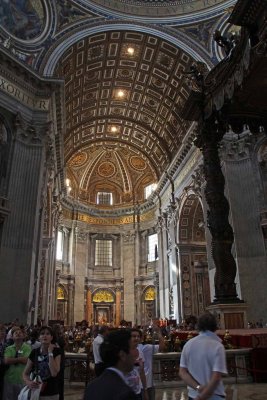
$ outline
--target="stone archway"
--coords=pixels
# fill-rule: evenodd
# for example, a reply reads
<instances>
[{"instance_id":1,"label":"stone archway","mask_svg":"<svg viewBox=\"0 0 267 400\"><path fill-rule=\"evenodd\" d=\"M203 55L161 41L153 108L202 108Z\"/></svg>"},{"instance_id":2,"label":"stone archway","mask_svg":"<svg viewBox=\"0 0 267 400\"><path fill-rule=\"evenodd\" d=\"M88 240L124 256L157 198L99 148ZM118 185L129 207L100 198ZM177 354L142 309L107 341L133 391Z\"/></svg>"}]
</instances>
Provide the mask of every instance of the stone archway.
<instances>
[{"instance_id":1,"label":"stone archway","mask_svg":"<svg viewBox=\"0 0 267 400\"><path fill-rule=\"evenodd\" d=\"M181 268L181 289L182 311L183 317L187 318L193 315L197 316L204 312L206 308L210 303L210 295L208 269L206 248L205 225L202 206L197 195L193 194L189 194L182 204L178 227L178 244L179 260Z\"/></svg>"},{"instance_id":2,"label":"stone archway","mask_svg":"<svg viewBox=\"0 0 267 400\"><path fill-rule=\"evenodd\" d=\"M93 323L99 325L107 325L114 324L115 320L115 298L114 294L111 290L104 288L99 288L93 292L92 296L93 312Z\"/></svg>"},{"instance_id":3,"label":"stone archway","mask_svg":"<svg viewBox=\"0 0 267 400\"><path fill-rule=\"evenodd\" d=\"M65 325L67 322L66 315L67 317L67 310L68 298L67 293L63 285L59 285L57 288L57 298L56 296L57 302L57 306L56 319L64 322Z\"/></svg>"},{"instance_id":4,"label":"stone archway","mask_svg":"<svg viewBox=\"0 0 267 400\"><path fill-rule=\"evenodd\" d=\"M155 318L156 314L156 289L154 286L150 285L144 289L142 296L142 315L141 319L144 324L145 325L149 325L151 321Z\"/></svg>"}]
</instances>

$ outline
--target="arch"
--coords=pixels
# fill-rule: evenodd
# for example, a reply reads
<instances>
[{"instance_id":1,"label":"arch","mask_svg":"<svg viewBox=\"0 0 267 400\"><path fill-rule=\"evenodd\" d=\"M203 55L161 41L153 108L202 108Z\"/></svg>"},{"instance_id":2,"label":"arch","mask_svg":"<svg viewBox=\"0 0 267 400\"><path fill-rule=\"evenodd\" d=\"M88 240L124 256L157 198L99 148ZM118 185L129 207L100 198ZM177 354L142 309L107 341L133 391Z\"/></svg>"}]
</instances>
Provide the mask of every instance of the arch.
<instances>
[{"instance_id":1,"label":"arch","mask_svg":"<svg viewBox=\"0 0 267 400\"><path fill-rule=\"evenodd\" d=\"M57 64L60 58L66 51L72 45L84 38L98 33L118 30L125 31L135 31L153 35L164 40L171 42L171 43L184 51L197 61L204 62L210 69L212 65L209 57L201 56L195 49L197 46L193 43L186 43L183 36L176 32L179 37L174 37L172 32L169 33L166 29L163 31L143 25L134 23L131 24L122 22L120 23L113 23L100 25L91 27L87 27L82 30L76 31L71 35L69 34L63 41L61 37L60 43L56 42L55 44L48 53L48 57L45 57L45 62L40 67L40 72L46 76L53 76ZM199 53L202 49L198 49Z\"/></svg>"},{"instance_id":2,"label":"arch","mask_svg":"<svg viewBox=\"0 0 267 400\"><path fill-rule=\"evenodd\" d=\"M81 0L79 1L91 11L97 12L97 14L105 17L112 16L116 18L133 19L153 23L164 24L171 23L177 26L200 22L217 16L224 13L226 8L234 5L236 0L229 0L225 1L221 4L213 5L212 9L206 8L203 10L199 9L194 12L185 12L177 14L177 9L176 13L169 10L167 14L165 15L163 10L163 14L159 13L159 15L155 14L149 15L150 14L139 15L135 12L129 12L129 15L119 8L114 7L106 7L101 3L88 0ZM168 3L167 5L164 7L168 7Z\"/></svg>"},{"instance_id":3,"label":"arch","mask_svg":"<svg viewBox=\"0 0 267 400\"><path fill-rule=\"evenodd\" d=\"M195 193L191 192L185 197L181 206L180 211L178 229L178 243L187 242L205 242L205 232L204 225L205 227L204 218L202 204L199 197Z\"/></svg>"},{"instance_id":4,"label":"arch","mask_svg":"<svg viewBox=\"0 0 267 400\"><path fill-rule=\"evenodd\" d=\"M155 286L149 285L151 286L149 286L144 290L143 295L144 301L154 301L156 298L156 290Z\"/></svg>"},{"instance_id":5,"label":"arch","mask_svg":"<svg viewBox=\"0 0 267 400\"><path fill-rule=\"evenodd\" d=\"M14 21L14 26L5 26L2 23L1 29L14 41L27 47L28 46L30 47L35 46L41 43L46 39L53 28L53 13L55 13L55 7L53 2L45 0L39 0L39 4L36 8L32 8L31 12L28 10L23 10L23 5L19 4L14 12L14 15L17 15L17 21ZM18 21L23 21L24 25L25 26L21 26L19 33L14 33L14 28L18 31ZM12 10L7 8L7 9L2 11L7 14L5 15L13 14ZM26 36L26 35L30 30L34 30L31 33L30 37ZM5 2L7 3L6 7L10 7L9 2ZM40 5L42 9L42 12L40 12ZM38 30L40 28L40 24L42 29Z\"/></svg>"},{"instance_id":6,"label":"arch","mask_svg":"<svg viewBox=\"0 0 267 400\"><path fill-rule=\"evenodd\" d=\"M62 301L67 301L67 294L65 289L63 285L59 285L57 288L57 300Z\"/></svg>"},{"instance_id":7,"label":"arch","mask_svg":"<svg viewBox=\"0 0 267 400\"><path fill-rule=\"evenodd\" d=\"M95 303L114 303L115 301L115 296L113 292L109 289L103 288L99 288L95 290L92 295L92 302Z\"/></svg>"},{"instance_id":8,"label":"arch","mask_svg":"<svg viewBox=\"0 0 267 400\"><path fill-rule=\"evenodd\" d=\"M210 295L209 280L207 258L205 230L205 225L202 204L198 195L191 191L186 193L181 206L178 227L178 234L179 240L177 244L180 269L180 275L181 279L180 284L181 289L182 311L184 318L191 316L197 316L204 312L206 308L210 303Z\"/></svg>"},{"instance_id":9,"label":"arch","mask_svg":"<svg viewBox=\"0 0 267 400\"><path fill-rule=\"evenodd\" d=\"M157 295L156 291L156 287L153 285L149 285L144 288L142 293L141 318L143 324L146 325L150 324L153 319L155 318L156 314L156 295Z\"/></svg>"}]
</instances>

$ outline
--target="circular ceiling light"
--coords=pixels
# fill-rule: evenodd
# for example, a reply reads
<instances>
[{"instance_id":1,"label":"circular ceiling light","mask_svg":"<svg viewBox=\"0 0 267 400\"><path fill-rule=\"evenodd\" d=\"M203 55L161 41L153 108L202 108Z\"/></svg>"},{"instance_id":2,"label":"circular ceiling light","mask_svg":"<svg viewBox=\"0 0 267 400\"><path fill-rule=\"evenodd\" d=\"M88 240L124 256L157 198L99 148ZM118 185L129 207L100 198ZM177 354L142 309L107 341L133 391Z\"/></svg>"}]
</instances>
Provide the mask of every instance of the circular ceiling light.
<instances>
[{"instance_id":1,"label":"circular ceiling light","mask_svg":"<svg viewBox=\"0 0 267 400\"><path fill-rule=\"evenodd\" d=\"M129 55L133 55L134 53L134 48L133 47L129 47L128 46L127 51Z\"/></svg>"},{"instance_id":2,"label":"circular ceiling light","mask_svg":"<svg viewBox=\"0 0 267 400\"><path fill-rule=\"evenodd\" d=\"M125 92L122 90L118 90L117 95L119 98L123 98L125 96Z\"/></svg>"}]
</instances>

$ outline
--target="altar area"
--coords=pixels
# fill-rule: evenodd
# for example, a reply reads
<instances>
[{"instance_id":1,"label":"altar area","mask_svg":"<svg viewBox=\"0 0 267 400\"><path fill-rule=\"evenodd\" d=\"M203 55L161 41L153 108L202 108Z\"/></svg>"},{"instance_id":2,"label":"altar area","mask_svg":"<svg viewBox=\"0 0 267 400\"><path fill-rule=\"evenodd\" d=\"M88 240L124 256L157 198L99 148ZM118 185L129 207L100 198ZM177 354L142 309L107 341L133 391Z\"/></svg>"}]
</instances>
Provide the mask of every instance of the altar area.
<instances>
[{"instance_id":1,"label":"altar area","mask_svg":"<svg viewBox=\"0 0 267 400\"><path fill-rule=\"evenodd\" d=\"M226 350L226 355L228 374L224 379L225 383L229 384L258 382L259 383L267 383L267 328L261 328L257 329L232 329L228 331L220 330L216 332L222 340ZM162 388L182 386L183 383L178 375L181 352L184 343L199 332L195 331L172 331L168 337L165 337L165 352L155 354L153 360L153 375L154 383L156 388ZM65 377L70 383L79 382L84 382L85 386L90 381L95 378L91 348L91 340L84 347L76 348L66 353L66 364ZM157 343L157 339L146 336L146 342L152 344Z\"/></svg>"},{"instance_id":2,"label":"altar area","mask_svg":"<svg viewBox=\"0 0 267 400\"><path fill-rule=\"evenodd\" d=\"M255 328L250 329L237 329L221 330L217 330L216 333L224 342L226 332L228 332L230 337L229 344L231 344L233 348L267 348L267 328ZM177 335L182 342L188 340L189 335L195 336L199 333L196 331L176 331L172 334L176 337Z\"/></svg>"},{"instance_id":3,"label":"altar area","mask_svg":"<svg viewBox=\"0 0 267 400\"><path fill-rule=\"evenodd\" d=\"M267 382L267 328L254 328L250 329L240 329L218 330L215 333L221 338L226 350L227 365L229 374L227 379L236 382ZM174 372L171 379L176 380L176 376L179 368L177 357L177 351L180 357L180 351L185 343L189 338L197 335L198 331L176 331L171 334L172 339L167 343L175 352L164 353L155 355L155 359L163 363L160 368L161 372L164 363L166 372L165 377L169 381L170 376L167 377L174 368ZM169 363L165 357L168 355ZM158 375L162 377L162 372Z\"/></svg>"},{"instance_id":4,"label":"altar area","mask_svg":"<svg viewBox=\"0 0 267 400\"><path fill-rule=\"evenodd\" d=\"M254 328L250 329L229 329L228 331L231 337L231 341L234 348L267 348L267 328ZM225 335L225 330L219 330L215 332L223 339Z\"/></svg>"}]
</instances>

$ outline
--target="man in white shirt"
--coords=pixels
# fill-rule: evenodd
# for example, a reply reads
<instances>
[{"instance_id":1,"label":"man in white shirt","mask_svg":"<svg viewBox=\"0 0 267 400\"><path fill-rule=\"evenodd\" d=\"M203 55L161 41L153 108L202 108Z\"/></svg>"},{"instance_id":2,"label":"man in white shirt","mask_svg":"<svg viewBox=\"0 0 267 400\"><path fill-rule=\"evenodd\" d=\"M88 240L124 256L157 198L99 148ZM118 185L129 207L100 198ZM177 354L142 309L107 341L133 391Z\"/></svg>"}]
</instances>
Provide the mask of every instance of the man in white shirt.
<instances>
[{"instance_id":1,"label":"man in white shirt","mask_svg":"<svg viewBox=\"0 0 267 400\"><path fill-rule=\"evenodd\" d=\"M215 316L208 313L199 317L198 323L199 335L188 341L184 347L181 355L179 375L187 385L188 387L189 400L221 400L226 397L222 380L222 375L227 373L225 350L221 342L221 340L215 333L217 326L217 322Z\"/></svg>"},{"instance_id":2,"label":"man in white shirt","mask_svg":"<svg viewBox=\"0 0 267 400\"><path fill-rule=\"evenodd\" d=\"M138 347L142 352L144 356L144 369L146 377L147 385L147 389L148 399L150 400L154 400L155 398L155 392L153 382L153 356L154 354L159 352L163 352L165 349L164 337L163 337L160 329L158 326L154 326L156 327L153 327L153 336L155 332L158 336L159 344L139 344Z\"/></svg>"},{"instance_id":3,"label":"man in white shirt","mask_svg":"<svg viewBox=\"0 0 267 400\"><path fill-rule=\"evenodd\" d=\"M108 334L108 327L103 325L99 329L98 334L94 340L93 343L93 353L95 365L95 372L96 376L100 376L102 372L103 372L105 368L105 364L104 364L100 355L100 350L99 352L100 346L104 341L104 337Z\"/></svg>"}]
</instances>

